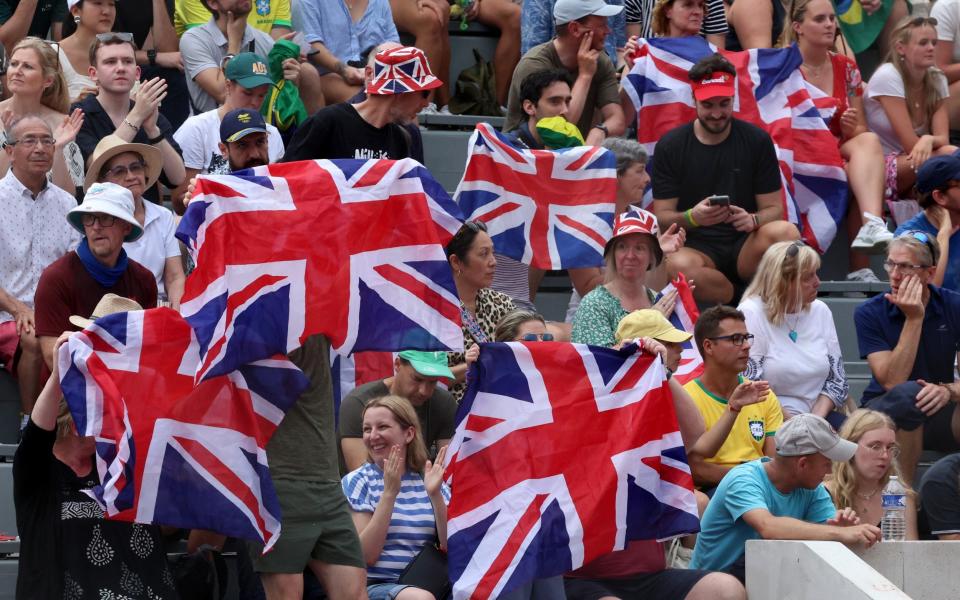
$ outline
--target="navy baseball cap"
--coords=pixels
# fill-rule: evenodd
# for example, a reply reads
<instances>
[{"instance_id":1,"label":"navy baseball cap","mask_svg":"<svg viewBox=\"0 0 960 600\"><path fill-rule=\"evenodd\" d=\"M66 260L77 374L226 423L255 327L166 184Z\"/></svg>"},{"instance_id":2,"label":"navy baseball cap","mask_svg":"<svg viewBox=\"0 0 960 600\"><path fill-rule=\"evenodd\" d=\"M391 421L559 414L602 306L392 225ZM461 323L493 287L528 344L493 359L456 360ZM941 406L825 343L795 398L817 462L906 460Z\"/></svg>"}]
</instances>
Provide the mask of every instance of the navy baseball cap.
<instances>
[{"instance_id":1,"label":"navy baseball cap","mask_svg":"<svg viewBox=\"0 0 960 600\"><path fill-rule=\"evenodd\" d=\"M939 156L928 159L920 168L917 173L916 189L922 194L927 194L942 186L951 180L960 180L960 156L954 154L945 156Z\"/></svg>"},{"instance_id":2,"label":"navy baseball cap","mask_svg":"<svg viewBox=\"0 0 960 600\"><path fill-rule=\"evenodd\" d=\"M247 108L240 108L232 111L226 114L220 124L220 136L221 142L226 143L235 142L251 133L259 132L266 133L267 131L266 125L262 115L258 112Z\"/></svg>"}]
</instances>

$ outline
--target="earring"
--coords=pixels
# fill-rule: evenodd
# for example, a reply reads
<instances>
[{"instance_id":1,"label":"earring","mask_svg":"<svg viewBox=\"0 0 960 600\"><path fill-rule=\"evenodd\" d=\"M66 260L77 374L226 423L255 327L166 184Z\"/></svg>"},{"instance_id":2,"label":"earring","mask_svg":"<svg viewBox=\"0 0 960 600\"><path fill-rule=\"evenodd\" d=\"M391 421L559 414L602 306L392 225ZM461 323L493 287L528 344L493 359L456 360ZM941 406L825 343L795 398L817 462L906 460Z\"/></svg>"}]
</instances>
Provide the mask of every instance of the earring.
<instances>
[{"instance_id":1,"label":"earring","mask_svg":"<svg viewBox=\"0 0 960 600\"><path fill-rule=\"evenodd\" d=\"M75 24L79 25L81 19L78 15L73 18Z\"/></svg>"},{"instance_id":2,"label":"earring","mask_svg":"<svg viewBox=\"0 0 960 600\"><path fill-rule=\"evenodd\" d=\"M458 277L462 276L462 271L461 269L457 269L456 274L457 278Z\"/></svg>"}]
</instances>

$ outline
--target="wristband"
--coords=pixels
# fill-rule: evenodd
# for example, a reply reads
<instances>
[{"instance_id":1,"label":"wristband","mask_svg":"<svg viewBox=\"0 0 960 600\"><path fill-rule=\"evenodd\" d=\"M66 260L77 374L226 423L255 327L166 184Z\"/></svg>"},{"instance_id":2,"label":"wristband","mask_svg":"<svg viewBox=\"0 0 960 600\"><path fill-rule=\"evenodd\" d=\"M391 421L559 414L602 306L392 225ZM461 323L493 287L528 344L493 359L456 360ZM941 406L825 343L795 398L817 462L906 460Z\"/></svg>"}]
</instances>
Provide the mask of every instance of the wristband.
<instances>
[{"instance_id":1,"label":"wristband","mask_svg":"<svg viewBox=\"0 0 960 600\"><path fill-rule=\"evenodd\" d=\"M760 228L760 223L759 218L757 212L752 215L755 226L755 230Z\"/></svg>"},{"instance_id":2,"label":"wristband","mask_svg":"<svg viewBox=\"0 0 960 600\"><path fill-rule=\"evenodd\" d=\"M684 212L684 216L690 225L695 228L699 226L693 217L692 213L692 209L689 209Z\"/></svg>"},{"instance_id":3,"label":"wristband","mask_svg":"<svg viewBox=\"0 0 960 600\"><path fill-rule=\"evenodd\" d=\"M147 51L148 62L150 66L157 66L157 49L151 49Z\"/></svg>"},{"instance_id":4,"label":"wristband","mask_svg":"<svg viewBox=\"0 0 960 600\"><path fill-rule=\"evenodd\" d=\"M125 118L123 120L123 124L127 125L129 127L135 132L139 132L140 128L134 125L129 121Z\"/></svg>"},{"instance_id":5,"label":"wristband","mask_svg":"<svg viewBox=\"0 0 960 600\"><path fill-rule=\"evenodd\" d=\"M165 137L162 132L157 137L153 138L148 138L148 140L147 141L149 145L155 145L161 142L165 139Z\"/></svg>"},{"instance_id":6,"label":"wristband","mask_svg":"<svg viewBox=\"0 0 960 600\"><path fill-rule=\"evenodd\" d=\"M734 409L732 405L728 403L728 407L731 412L735 413L739 413L740 411L740 409Z\"/></svg>"}]
</instances>

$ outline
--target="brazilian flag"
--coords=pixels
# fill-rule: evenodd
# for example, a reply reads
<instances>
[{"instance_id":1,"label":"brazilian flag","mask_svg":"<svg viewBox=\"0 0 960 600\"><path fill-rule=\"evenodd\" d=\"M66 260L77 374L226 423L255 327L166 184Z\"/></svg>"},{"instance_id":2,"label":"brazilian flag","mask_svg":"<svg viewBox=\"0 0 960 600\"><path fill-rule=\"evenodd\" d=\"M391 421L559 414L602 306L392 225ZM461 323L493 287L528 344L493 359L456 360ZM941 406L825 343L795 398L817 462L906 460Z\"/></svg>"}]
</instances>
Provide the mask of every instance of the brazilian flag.
<instances>
[{"instance_id":1,"label":"brazilian flag","mask_svg":"<svg viewBox=\"0 0 960 600\"><path fill-rule=\"evenodd\" d=\"M836 12L844 38L853 51L858 54L866 49L874 42L884 26L892 8L893 0L884 0L880 8L872 14L866 14L859 0L834 0Z\"/></svg>"}]
</instances>

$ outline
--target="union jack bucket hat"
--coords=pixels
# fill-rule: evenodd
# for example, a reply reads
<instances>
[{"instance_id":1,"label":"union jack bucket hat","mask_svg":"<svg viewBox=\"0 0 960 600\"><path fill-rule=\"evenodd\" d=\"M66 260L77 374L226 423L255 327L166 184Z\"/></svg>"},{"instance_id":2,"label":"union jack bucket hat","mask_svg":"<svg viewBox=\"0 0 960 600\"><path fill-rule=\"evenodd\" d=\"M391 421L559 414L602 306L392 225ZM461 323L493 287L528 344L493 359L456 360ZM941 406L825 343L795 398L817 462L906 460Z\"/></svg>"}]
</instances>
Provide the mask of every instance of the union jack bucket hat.
<instances>
[{"instance_id":1,"label":"union jack bucket hat","mask_svg":"<svg viewBox=\"0 0 960 600\"><path fill-rule=\"evenodd\" d=\"M644 234L652 236L654 242L653 247L657 265L663 260L663 253L658 240L659 228L656 216L648 211L635 207L620 214L615 218L613 226L613 235L606 244L604 250L604 257L608 254L617 238L633 234Z\"/></svg>"},{"instance_id":2,"label":"union jack bucket hat","mask_svg":"<svg viewBox=\"0 0 960 600\"><path fill-rule=\"evenodd\" d=\"M375 57L373 76L365 88L368 95L387 95L426 91L441 86L443 82L432 73L426 56L420 49L413 47L398 47L378 52Z\"/></svg>"}]
</instances>

